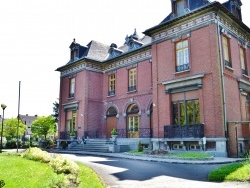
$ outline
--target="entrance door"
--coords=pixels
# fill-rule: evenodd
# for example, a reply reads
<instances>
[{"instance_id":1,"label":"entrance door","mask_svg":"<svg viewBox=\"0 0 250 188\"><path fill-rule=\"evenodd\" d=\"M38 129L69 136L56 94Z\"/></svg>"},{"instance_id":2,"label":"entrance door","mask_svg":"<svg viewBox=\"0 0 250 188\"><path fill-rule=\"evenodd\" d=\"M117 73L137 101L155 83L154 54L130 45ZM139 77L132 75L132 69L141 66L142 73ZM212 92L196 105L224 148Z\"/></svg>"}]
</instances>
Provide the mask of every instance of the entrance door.
<instances>
[{"instance_id":1,"label":"entrance door","mask_svg":"<svg viewBox=\"0 0 250 188\"><path fill-rule=\"evenodd\" d=\"M107 127L106 132L107 130L106 134L106 138L110 138L111 137L111 133L112 129L117 129L117 120L116 116L109 116L111 117L107 117Z\"/></svg>"}]
</instances>

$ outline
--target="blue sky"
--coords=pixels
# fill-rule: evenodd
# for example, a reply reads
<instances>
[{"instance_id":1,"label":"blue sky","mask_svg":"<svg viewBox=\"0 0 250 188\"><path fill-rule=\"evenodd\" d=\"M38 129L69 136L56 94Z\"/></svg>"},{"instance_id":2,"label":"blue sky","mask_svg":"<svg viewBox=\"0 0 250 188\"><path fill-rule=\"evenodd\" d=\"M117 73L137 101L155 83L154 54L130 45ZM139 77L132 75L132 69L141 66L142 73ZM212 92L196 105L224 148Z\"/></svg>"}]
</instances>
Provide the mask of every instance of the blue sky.
<instances>
[{"instance_id":1,"label":"blue sky","mask_svg":"<svg viewBox=\"0 0 250 188\"><path fill-rule=\"evenodd\" d=\"M59 73L54 70L67 63L69 59L69 46L75 37L77 43L85 45L93 39L106 44L116 43L118 46L123 44L126 36L132 34L135 28L140 36L143 36L142 32L151 27L156 25L164 19L170 12L171 7L170 0L135 0L58 0L8 0L0 2L0 21L1 25L0 34L0 72L0 83L1 87L0 94L0 102L7 105L5 112L6 118L16 117L18 113L18 89L19 81L21 81L21 91L20 114L24 114L44 116L52 113L53 102L59 97ZM242 5L243 22L250 27L250 14L247 10L250 5L250 0L242 0L243 6Z\"/></svg>"}]
</instances>

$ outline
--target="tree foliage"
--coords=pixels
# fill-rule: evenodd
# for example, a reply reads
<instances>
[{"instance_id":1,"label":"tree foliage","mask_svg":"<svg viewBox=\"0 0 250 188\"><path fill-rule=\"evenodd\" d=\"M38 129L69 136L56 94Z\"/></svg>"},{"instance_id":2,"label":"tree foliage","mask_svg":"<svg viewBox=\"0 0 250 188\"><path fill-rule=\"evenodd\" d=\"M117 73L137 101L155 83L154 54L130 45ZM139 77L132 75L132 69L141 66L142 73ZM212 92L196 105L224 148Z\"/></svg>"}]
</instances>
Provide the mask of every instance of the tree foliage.
<instances>
[{"instance_id":1,"label":"tree foliage","mask_svg":"<svg viewBox=\"0 0 250 188\"><path fill-rule=\"evenodd\" d=\"M58 122L59 118L59 104L56 100L53 104L53 111L54 113L50 116L54 117L55 121Z\"/></svg>"},{"instance_id":2,"label":"tree foliage","mask_svg":"<svg viewBox=\"0 0 250 188\"><path fill-rule=\"evenodd\" d=\"M17 135L18 119L19 118L10 118L12 119L8 119L4 120L4 124L3 129L4 127L3 135L5 136L16 137ZM18 134L19 136L24 134L24 133L26 129L26 125L21 122L23 121L19 120L19 125Z\"/></svg>"},{"instance_id":3,"label":"tree foliage","mask_svg":"<svg viewBox=\"0 0 250 188\"><path fill-rule=\"evenodd\" d=\"M55 128L55 119L51 116L45 116L47 117L42 116L44 117L39 117L35 120L33 122L31 126L31 129L32 133L40 137L43 136L44 136L44 137L46 141L46 138L49 133L53 134L55 131L54 126Z\"/></svg>"}]
</instances>

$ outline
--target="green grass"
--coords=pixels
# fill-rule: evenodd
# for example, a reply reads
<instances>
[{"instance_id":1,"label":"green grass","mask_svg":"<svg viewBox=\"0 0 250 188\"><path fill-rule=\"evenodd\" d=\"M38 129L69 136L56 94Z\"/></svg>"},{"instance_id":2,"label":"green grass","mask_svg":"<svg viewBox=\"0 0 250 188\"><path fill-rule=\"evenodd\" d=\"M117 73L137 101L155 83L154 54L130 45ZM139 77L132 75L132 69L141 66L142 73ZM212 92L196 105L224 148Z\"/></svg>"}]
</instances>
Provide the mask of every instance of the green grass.
<instances>
[{"instance_id":1,"label":"green grass","mask_svg":"<svg viewBox=\"0 0 250 188\"><path fill-rule=\"evenodd\" d=\"M48 164L49 163L44 163L27 159L13 153L7 154L9 153L2 153L0 156L0 180L4 180L5 184L4 188L47 188L51 187L51 182L57 182L63 179L63 174L57 175L53 170ZM105 186L95 172L90 168L79 163L77 164L80 168L79 179L80 180L78 188L87 187L100 188L104 188ZM63 187L65 186L60 186Z\"/></svg>"},{"instance_id":2,"label":"green grass","mask_svg":"<svg viewBox=\"0 0 250 188\"><path fill-rule=\"evenodd\" d=\"M56 175L53 171L53 169L46 164L22 158L19 156L0 156L0 180L4 180L5 184L4 188L21 188L19 187L26 188L44 188L49 187L52 177L55 177Z\"/></svg>"},{"instance_id":3,"label":"green grass","mask_svg":"<svg viewBox=\"0 0 250 188\"><path fill-rule=\"evenodd\" d=\"M165 154L160 156L163 156L171 158L176 158L191 159L204 159L211 158L212 156L206 153L198 153L184 152L186 153L172 154ZM143 155L144 155L144 152L139 152L136 150L134 150L132 151L127 152L130 154Z\"/></svg>"},{"instance_id":4,"label":"green grass","mask_svg":"<svg viewBox=\"0 0 250 188\"><path fill-rule=\"evenodd\" d=\"M87 187L96 188L102 188L106 187L99 178L94 171L90 168L80 163L77 163L80 168L80 183L78 187L80 188L84 187L89 188Z\"/></svg>"},{"instance_id":5,"label":"green grass","mask_svg":"<svg viewBox=\"0 0 250 188\"><path fill-rule=\"evenodd\" d=\"M241 163L232 164L223 166L223 167L216 169L210 172L208 177L209 181L221 182L228 181L238 181L242 182L249 181L250 183L250 159L249 161Z\"/></svg>"},{"instance_id":6,"label":"green grass","mask_svg":"<svg viewBox=\"0 0 250 188\"><path fill-rule=\"evenodd\" d=\"M206 153L182 153L178 154L175 154L171 155L172 157L183 158L196 159L200 159L211 158L212 156Z\"/></svg>"}]
</instances>

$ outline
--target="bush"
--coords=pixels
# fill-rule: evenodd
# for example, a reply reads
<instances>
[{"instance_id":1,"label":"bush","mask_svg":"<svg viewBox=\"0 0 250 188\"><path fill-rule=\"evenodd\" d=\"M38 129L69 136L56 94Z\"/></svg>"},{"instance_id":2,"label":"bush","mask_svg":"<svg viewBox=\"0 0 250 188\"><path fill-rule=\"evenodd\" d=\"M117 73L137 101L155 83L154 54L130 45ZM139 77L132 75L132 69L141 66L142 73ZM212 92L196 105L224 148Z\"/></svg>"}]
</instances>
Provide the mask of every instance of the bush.
<instances>
[{"instance_id":1,"label":"bush","mask_svg":"<svg viewBox=\"0 0 250 188\"><path fill-rule=\"evenodd\" d=\"M46 152L41 150L41 149L34 147L36 148L30 148L25 151L22 155L22 157L36 161L40 161L46 163L50 162L51 158L49 154L49 153Z\"/></svg>"},{"instance_id":2,"label":"bush","mask_svg":"<svg viewBox=\"0 0 250 188\"><path fill-rule=\"evenodd\" d=\"M138 147L138 152L142 152L143 150L143 146L139 140Z\"/></svg>"},{"instance_id":3,"label":"bush","mask_svg":"<svg viewBox=\"0 0 250 188\"><path fill-rule=\"evenodd\" d=\"M6 146L5 144L6 148L12 149L13 148L17 148L17 139L15 138L11 138L13 139L7 140ZM21 140L18 140L18 146L20 146L21 148L22 142L21 144Z\"/></svg>"}]
</instances>

